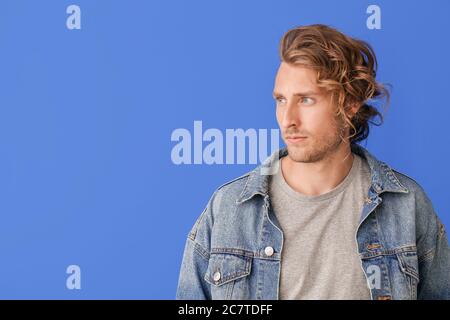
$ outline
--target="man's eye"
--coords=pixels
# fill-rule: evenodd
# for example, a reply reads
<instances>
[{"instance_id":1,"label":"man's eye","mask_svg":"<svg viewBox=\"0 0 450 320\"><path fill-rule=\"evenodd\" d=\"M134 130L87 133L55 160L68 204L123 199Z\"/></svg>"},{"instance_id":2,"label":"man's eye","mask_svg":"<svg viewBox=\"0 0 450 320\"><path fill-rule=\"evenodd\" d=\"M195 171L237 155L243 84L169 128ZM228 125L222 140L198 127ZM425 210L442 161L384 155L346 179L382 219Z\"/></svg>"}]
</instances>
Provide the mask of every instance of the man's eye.
<instances>
[{"instance_id":1,"label":"man's eye","mask_svg":"<svg viewBox=\"0 0 450 320\"><path fill-rule=\"evenodd\" d=\"M279 98L281 97L275 99L277 104L283 104L287 101L283 98Z\"/></svg>"},{"instance_id":2,"label":"man's eye","mask_svg":"<svg viewBox=\"0 0 450 320\"><path fill-rule=\"evenodd\" d=\"M308 97L302 97L301 100L301 102L305 104L310 105L314 103L314 100L312 98Z\"/></svg>"}]
</instances>

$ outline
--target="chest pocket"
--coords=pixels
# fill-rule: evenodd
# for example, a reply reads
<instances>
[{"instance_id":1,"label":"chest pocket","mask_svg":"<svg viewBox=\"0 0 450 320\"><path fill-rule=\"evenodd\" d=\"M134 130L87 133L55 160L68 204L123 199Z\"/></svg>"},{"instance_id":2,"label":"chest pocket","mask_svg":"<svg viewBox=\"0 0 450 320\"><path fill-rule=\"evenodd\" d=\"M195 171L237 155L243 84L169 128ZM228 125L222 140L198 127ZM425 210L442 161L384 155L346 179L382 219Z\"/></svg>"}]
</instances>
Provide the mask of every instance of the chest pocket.
<instances>
[{"instance_id":1,"label":"chest pocket","mask_svg":"<svg viewBox=\"0 0 450 320\"><path fill-rule=\"evenodd\" d=\"M369 275L368 280L374 289L382 290L383 292L381 296L389 294L390 299L402 300L417 299L417 295L419 279L419 270L418 265L417 250L415 245L407 245L395 248L383 249L378 245L372 249L372 252L368 251L361 254L363 260L365 265L366 274ZM378 272L373 273L368 270L378 270Z\"/></svg>"},{"instance_id":2,"label":"chest pocket","mask_svg":"<svg viewBox=\"0 0 450 320\"><path fill-rule=\"evenodd\" d=\"M231 299L246 299L249 295L249 276L251 272L252 261L252 257L227 253L211 253L207 269L204 278L211 286L211 293L212 299L230 300Z\"/></svg>"}]
</instances>

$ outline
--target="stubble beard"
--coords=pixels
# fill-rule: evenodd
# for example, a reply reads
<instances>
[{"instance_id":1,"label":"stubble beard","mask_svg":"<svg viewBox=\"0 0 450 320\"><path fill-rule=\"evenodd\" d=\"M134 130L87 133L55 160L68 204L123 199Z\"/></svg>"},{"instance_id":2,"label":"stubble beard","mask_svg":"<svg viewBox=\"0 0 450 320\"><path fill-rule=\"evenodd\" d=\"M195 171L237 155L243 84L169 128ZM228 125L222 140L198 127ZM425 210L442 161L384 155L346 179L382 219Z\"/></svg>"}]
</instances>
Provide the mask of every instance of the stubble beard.
<instances>
[{"instance_id":1,"label":"stubble beard","mask_svg":"<svg viewBox=\"0 0 450 320\"><path fill-rule=\"evenodd\" d=\"M340 145L344 142L341 138L345 130L345 126L336 122L334 128L333 132L326 135L322 138L316 139L310 136L307 139L307 144L303 145L287 145L288 153L288 157L294 162L311 163L320 161L337 151Z\"/></svg>"}]
</instances>

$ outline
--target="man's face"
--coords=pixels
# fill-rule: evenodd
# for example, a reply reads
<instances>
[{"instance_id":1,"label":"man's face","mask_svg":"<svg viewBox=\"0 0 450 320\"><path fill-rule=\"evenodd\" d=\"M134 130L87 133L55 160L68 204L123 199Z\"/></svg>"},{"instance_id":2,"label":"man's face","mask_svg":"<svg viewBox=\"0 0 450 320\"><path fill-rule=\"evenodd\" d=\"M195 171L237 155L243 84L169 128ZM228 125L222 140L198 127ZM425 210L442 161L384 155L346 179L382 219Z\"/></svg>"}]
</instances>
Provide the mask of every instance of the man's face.
<instances>
[{"instance_id":1,"label":"man's face","mask_svg":"<svg viewBox=\"0 0 450 320\"><path fill-rule=\"evenodd\" d=\"M316 83L316 73L311 69L305 67L292 65L282 62L276 76L274 88L274 98L276 101L276 115L283 139L287 146L289 158L295 162L316 162L325 158L337 150L341 144L340 131L343 134L344 127L342 122L338 123L335 119L334 114L335 109L331 102L331 95L326 93L323 89L319 88ZM297 139L288 139L291 137L305 137Z\"/></svg>"}]
</instances>

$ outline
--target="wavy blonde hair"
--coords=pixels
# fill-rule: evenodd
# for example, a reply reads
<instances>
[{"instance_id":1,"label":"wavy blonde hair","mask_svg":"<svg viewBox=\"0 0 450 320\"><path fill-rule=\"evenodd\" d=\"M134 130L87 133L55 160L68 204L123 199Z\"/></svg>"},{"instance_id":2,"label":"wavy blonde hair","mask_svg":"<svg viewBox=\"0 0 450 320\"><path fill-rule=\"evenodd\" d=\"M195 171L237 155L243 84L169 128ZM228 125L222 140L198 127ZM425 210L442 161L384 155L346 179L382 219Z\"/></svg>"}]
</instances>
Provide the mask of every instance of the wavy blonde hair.
<instances>
[{"instance_id":1,"label":"wavy blonde hair","mask_svg":"<svg viewBox=\"0 0 450 320\"><path fill-rule=\"evenodd\" d=\"M317 84L331 94L332 101L336 108L335 117L344 123L344 128L350 128L348 138L350 142L356 142L366 139L369 134L369 122L378 126L383 123L383 115L369 102L386 98L386 107L390 102L390 93L384 85L376 81L377 61L373 48L367 42L350 37L331 27L320 24L313 25L297 27L286 32L280 42L279 52L281 60L289 64L305 66L311 68L317 72ZM353 114L351 108L356 105L360 106L357 112ZM376 123L371 120L379 116L380 122Z\"/></svg>"}]
</instances>

